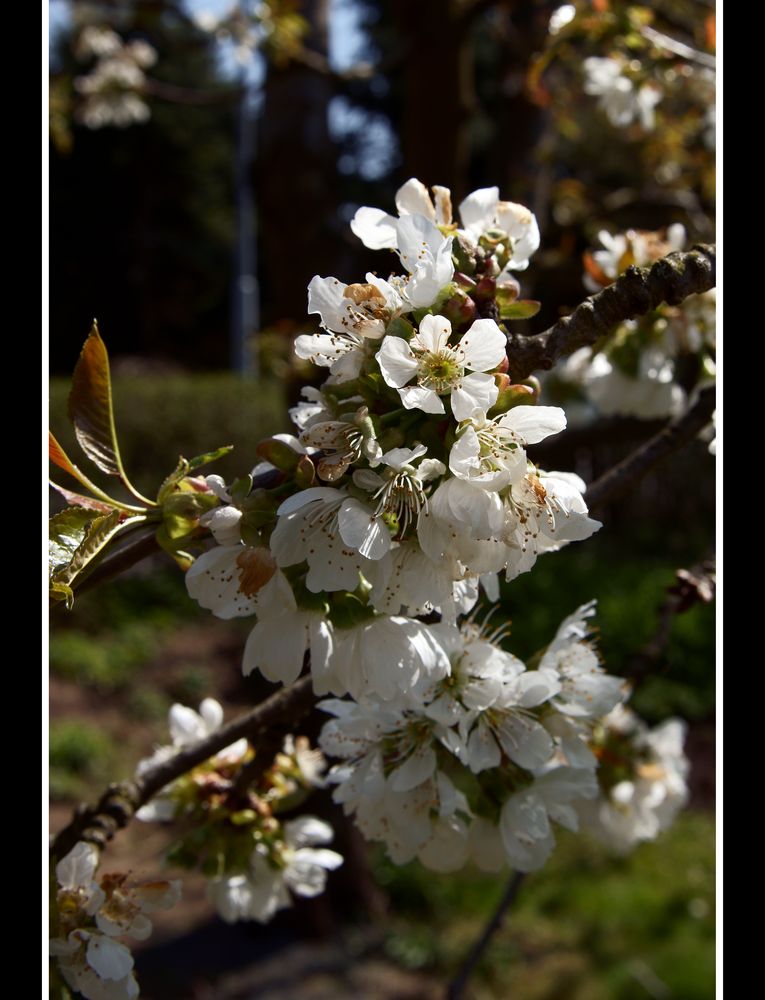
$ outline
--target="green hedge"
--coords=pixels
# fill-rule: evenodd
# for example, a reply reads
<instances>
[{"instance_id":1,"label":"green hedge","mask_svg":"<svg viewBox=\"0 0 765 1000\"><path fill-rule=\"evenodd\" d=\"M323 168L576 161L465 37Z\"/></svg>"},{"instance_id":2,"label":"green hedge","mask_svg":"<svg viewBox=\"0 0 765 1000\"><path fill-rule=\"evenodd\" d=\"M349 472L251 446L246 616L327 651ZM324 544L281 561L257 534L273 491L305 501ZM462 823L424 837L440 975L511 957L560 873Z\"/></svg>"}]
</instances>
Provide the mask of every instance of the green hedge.
<instances>
[{"instance_id":1,"label":"green hedge","mask_svg":"<svg viewBox=\"0 0 765 1000\"><path fill-rule=\"evenodd\" d=\"M155 495L163 479L173 469L180 453L188 458L211 451L223 445L234 445L234 451L209 469L229 479L248 472L258 460L253 448L262 437L289 429L285 397L282 385L274 379L251 382L231 374L148 376L114 379L114 407L119 442L126 470L137 487L151 497ZM66 413L70 379L52 379L50 390L50 427L72 459L90 473L91 465L82 457ZM75 489L64 473L57 473L58 482ZM105 484L105 478L91 477L100 484Z\"/></svg>"}]
</instances>

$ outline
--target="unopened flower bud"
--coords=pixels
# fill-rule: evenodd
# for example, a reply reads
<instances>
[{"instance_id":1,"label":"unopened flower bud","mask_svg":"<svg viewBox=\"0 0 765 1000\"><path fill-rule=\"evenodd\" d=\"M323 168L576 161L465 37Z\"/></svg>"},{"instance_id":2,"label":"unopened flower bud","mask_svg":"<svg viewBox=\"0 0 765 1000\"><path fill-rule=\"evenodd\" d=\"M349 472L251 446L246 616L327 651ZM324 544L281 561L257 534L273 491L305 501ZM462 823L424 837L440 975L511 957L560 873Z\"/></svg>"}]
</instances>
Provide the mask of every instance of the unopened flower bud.
<instances>
[{"instance_id":1,"label":"unopened flower bud","mask_svg":"<svg viewBox=\"0 0 765 1000\"><path fill-rule=\"evenodd\" d=\"M476 304L470 296L459 290L457 290L442 306L441 312L451 323L454 329L473 322L476 317Z\"/></svg>"},{"instance_id":2,"label":"unopened flower bud","mask_svg":"<svg viewBox=\"0 0 765 1000\"><path fill-rule=\"evenodd\" d=\"M508 375L501 375L497 378L503 380L504 384L500 384L497 401L490 411L491 416L496 416L509 410L513 407L519 405L532 405L535 401L535 393L533 388L527 385L511 383Z\"/></svg>"}]
</instances>

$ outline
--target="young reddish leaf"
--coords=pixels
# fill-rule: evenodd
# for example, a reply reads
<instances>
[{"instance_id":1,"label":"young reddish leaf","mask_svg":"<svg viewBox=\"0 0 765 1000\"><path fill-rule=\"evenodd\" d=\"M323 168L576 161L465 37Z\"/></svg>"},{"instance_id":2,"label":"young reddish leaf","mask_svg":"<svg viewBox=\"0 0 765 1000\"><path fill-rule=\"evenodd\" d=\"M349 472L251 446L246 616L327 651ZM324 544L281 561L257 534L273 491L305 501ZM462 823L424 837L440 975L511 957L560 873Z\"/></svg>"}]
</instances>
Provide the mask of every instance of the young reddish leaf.
<instances>
[{"instance_id":1,"label":"young reddish leaf","mask_svg":"<svg viewBox=\"0 0 765 1000\"><path fill-rule=\"evenodd\" d=\"M49 485L59 493L66 501L71 506L77 506L102 513L111 513L114 508L109 504L69 490L50 480Z\"/></svg>"},{"instance_id":2,"label":"young reddish leaf","mask_svg":"<svg viewBox=\"0 0 765 1000\"><path fill-rule=\"evenodd\" d=\"M109 497L92 482L70 459L53 434L49 430L49 459L57 466L68 473L93 494L109 502Z\"/></svg>"},{"instance_id":3,"label":"young reddish leaf","mask_svg":"<svg viewBox=\"0 0 765 1000\"><path fill-rule=\"evenodd\" d=\"M68 406L69 416L73 423L78 442L91 460L103 471L110 475L124 478L124 472L120 458L114 425L110 374L108 355L95 323L84 345L74 371Z\"/></svg>"}]
</instances>

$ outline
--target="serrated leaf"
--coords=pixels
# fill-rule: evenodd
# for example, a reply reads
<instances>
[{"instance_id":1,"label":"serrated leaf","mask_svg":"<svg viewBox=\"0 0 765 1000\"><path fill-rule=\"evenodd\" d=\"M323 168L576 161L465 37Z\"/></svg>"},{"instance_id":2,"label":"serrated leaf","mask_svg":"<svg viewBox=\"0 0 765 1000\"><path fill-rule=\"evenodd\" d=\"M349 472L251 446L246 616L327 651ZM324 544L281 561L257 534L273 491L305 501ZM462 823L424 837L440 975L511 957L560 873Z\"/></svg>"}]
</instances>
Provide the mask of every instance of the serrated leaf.
<instances>
[{"instance_id":1,"label":"serrated leaf","mask_svg":"<svg viewBox=\"0 0 765 1000\"><path fill-rule=\"evenodd\" d=\"M539 312L541 305L540 301L528 300L519 300L500 307L500 317L503 319L527 319L533 317Z\"/></svg>"},{"instance_id":2,"label":"serrated leaf","mask_svg":"<svg viewBox=\"0 0 765 1000\"><path fill-rule=\"evenodd\" d=\"M83 347L75 369L68 404L68 413L73 424L78 442L86 454L97 467L107 474L118 477L134 496L148 503L132 486L123 468L118 446L113 413L112 392L108 354L95 323Z\"/></svg>"},{"instance_id":3,"label":"serrated leaf","mask_svg":"<svg viewBox=\"0 0 765 1000\"><path fill-rule=\"evenodd\" d=\"M102 513L110 513L114 508L107 503L69 490L49 479L49 485L59 493L66 501L71 506L77 506Z\"/></svg>"},{"instance_id":4,"label":"serrated leaf","mask_svg":"<svg viewBox=\"0 0 765 1000\"><path fill-rule=\"evenodd\" d=\"M89 524L85 534L68 564L56 571L52 583L65 584L71 586L75 579L83 573L118 533L131 526L146 520L143 516L131 517L121 521L119 510L107 515L96 515Z\"/></svg>"},{"instance_id":5,"label":"serrated leaf","mask_svg":"<svg viewBox=\"0 0 765 1000\"><path fill-rule=\"evenodd\" d=\"M187 460L179 455L179 461L172 473L169 474L163 482L157 494L157 501L161 504L174 490L177 485L187 474L189 470L189 464Z\"/></svg>"},{"instance_id":6,"label":"serrated leaf","mask_svg":"<svg viewBox=\"0 0 765 1000\"><path fill-rule=\"evenodd\" d=\"M233 450L234 446L223 446L215 450L188 460L188 466L190 471L194 471L199 468L205 465L213 462L224 456Z\"/></svg>"},{"instance_id":7,"label":"serrated leaf","mask_svg":"<svg viewBox=\"0 0 765 1000\"><path fill-rule=\"evenodd\" d=\"M49 576L53 577L56 572L70 563L77 549L86 536L90 523L99 516L96 512L79 507L72 507L53 516L49 522Z\"/></svg>"}]
</instances>

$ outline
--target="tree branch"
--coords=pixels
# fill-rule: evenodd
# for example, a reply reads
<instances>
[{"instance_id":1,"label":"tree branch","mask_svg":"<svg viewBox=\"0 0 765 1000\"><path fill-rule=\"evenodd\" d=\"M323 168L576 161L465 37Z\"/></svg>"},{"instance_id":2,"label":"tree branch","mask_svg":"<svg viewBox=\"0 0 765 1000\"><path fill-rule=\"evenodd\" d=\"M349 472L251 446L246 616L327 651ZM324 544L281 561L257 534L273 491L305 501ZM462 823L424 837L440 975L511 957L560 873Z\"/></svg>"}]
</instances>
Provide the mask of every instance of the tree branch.
<instances>
[{"instance_id":1,"label":"tree branch","mask_svg":"<svg viewBox=\"0 0 765 1000\"><path fill-rule=\"evenodd\" d=\"M634 684L640 682L659 665L670 638L674 618L688 610L699 602L709 603L714 599L716 586L716 562L713 550L688 570L680 569L676 571L674 583L666 589L664 598L658 609L658 625L653 636L627 663L624 673Z\"/></svg>"},{"instance_id":2,"label":"tree branch","mask_svg":"<svg viewBox=\"0 0 765 1000\"><path fill-rule=\"evenodd\" d=\"M673 252L649 267L631 266L608 287L583 302L569 315L544 332L529 336L516 333L508 334L507 352L513 381L519 381L538 369L549 370L561 358L584 346L591 346L622 322L645 314L664 302L676 306L690 295L707 291L714 287L716 275L716 250L714 245L699 244L687 252Z\"/></svg>"},{"instance_id":3,"label":"tree branch","mask_svg":"<svg viewBox=\"0 0 765 1000\"><path fill-rule=\"evenodd\" d=\"M715 385L710 385L701 390L695 403L685 414L672 420L662 429L621 462L590 485L585 494L588 506L592 510L618 497L666 457L693 439L710 422L715 406L716 394Z\"/></svg>"},{"instance_id":4,"label":"tree branch","mask_svg":"<svg viewBox=\"0 0 765 1000\"><path fill-rule=\"evenodd\" d=\"M254 742L260 733L267 733L272 727L299 721L311 708L315 702L310 675L306 675L293 684L277 692L252 710L217 730L205 739L182 751L148 771L141 778L110 785L93 807L79 807L70 823L54 837L51 847L51 854L59 859L67 854L78 841L87 841L102 849L118 830L126 826L139 808L147 802L161 789L244 736Z\"/></svg>"},{"instance_id":5,"label":"tree branch","mask_svg":"<svg viewBox=\"0 0 765 1000\"><path fill-rule=\"evenodd\" d=\"M446 1000L460 1000L464 995L464 990L471 975L494 934L501 926L509 908L515 900L525 875L515 871L495 911L479 937L474 944L460 969L449 985L446 995Z\"/></svg>"}]
</instances>

